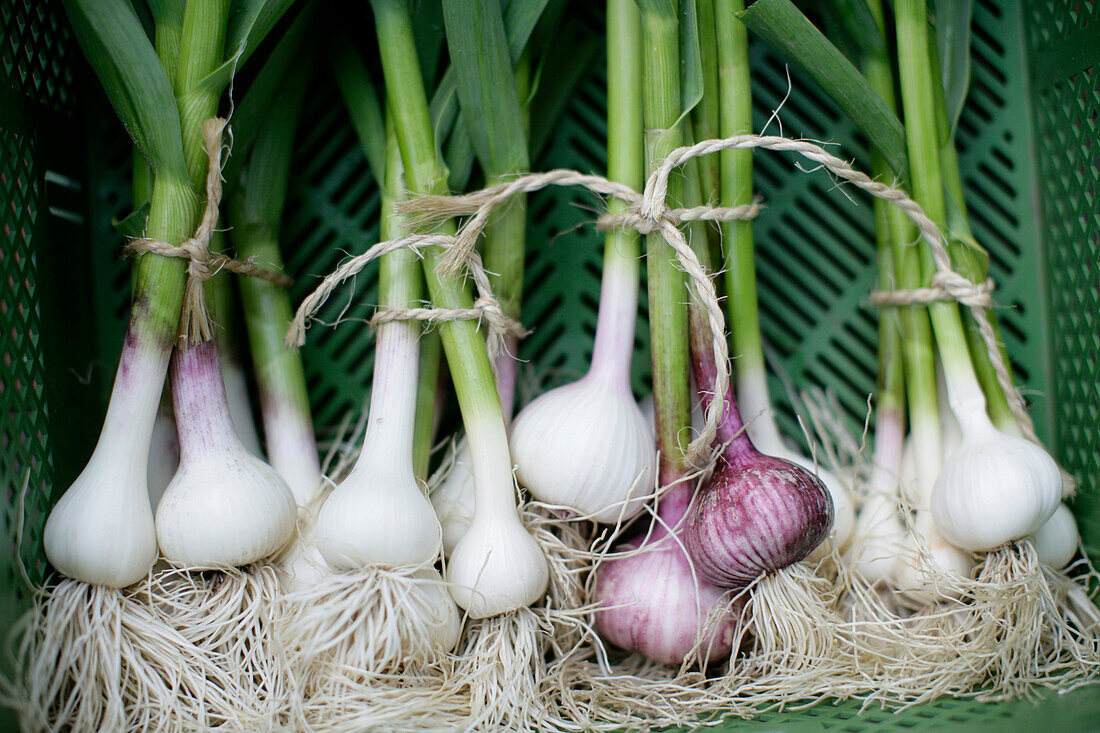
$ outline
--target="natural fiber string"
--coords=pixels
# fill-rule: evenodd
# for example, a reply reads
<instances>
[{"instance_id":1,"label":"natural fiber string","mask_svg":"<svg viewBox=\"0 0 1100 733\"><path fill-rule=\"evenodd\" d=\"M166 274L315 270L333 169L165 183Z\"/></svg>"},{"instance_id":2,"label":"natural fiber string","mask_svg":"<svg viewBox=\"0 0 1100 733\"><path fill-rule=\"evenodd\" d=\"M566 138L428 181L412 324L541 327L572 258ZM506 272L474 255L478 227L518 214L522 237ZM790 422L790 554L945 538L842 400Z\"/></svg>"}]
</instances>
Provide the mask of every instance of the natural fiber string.
<instances>
[{"instance_id":1,"label":"natural fiber string","mask_svg":"<svg viewBox=\"0 0 1100 733\"><path fill-rule=\"evenodd\" d=\"M378 308L370 323L373 328L388 322L418 320L434 323L461 320L476 320L487 325L488 332L487 347L494 356L502 348L505 334L511 334L521 338L528 333L518 321L507 316L492 294L491 287L479 255L475 252L467 261L467 271L473 280L478 294L472 308L458 309L434 308ZM445 250L455 245L456 237L444 234L415 234L375 244L364 253L344 261L301 303L289 327L286 339L287 346L299 346L303 344L309 323L335 290L346 280L353 277L370 262L394 251L407 249L422 257L421 249L434 246L441 247Z\"/></svg>"},{"instance_id":2,"label":"natural fiber string","mask_svg":"<svg viewBox=\"0 0 1100 733\"><path fill-rule=\"evenodd\" d=\"M180 337L193 345L213 338L214 333L206 306L203 283L224 269L238 274L267 280L285 288L293 282L287 275L256 267L252 259L241 261L209 252L209 241L217 225L222 194L221 157L223 132L228 120L221 118L210 118L203 123L203 137L208 159L208 165L205 185L206 203L200 223L192 236L177 245L150 238L139 238L128 243L124 249L126 255L136 255L150 252L167 257L188 259L187 279L181 315Z\"/></svg>"},{"instance_id":3,"label":"natural fiber string","mask_svg":"<svg viewBox=\"0 0 1100 733\"><path fill-rule=\"evenodd\" d=\"M752 217L757 208L696 207L691 209L672 209L667 204L668 179L674 170L691 159L729 149L764 149L793 152L811 160L840 179L898 207L914 222L929 247L937 270L931 288L877 297L895 303L951 299L969 307L986 346L997 378L1026 437L1038 443L1031 420L1013 384L1009 368L1001 352L988 312L992 304L989 283L975 284L953 271L940 229L904 191L876 181L813 143L776 136L748 134L706 141L674 150L648 178L643 194L600 176L565 170L519 176L470 194L451 196L431 195L415 197L398 205L414 226L425 226L458 216L470 216L455 236L431 235L432 242L445 248L437 267L442 274L458 275L464 268L477 280L485 275L476 258L476 243L495 209L516 195L530 193L552 185L582 187L597 194L619 198L631 206L626 214L600 219L603 226L627 226L643 233L659 231L676 253L677 259L689 277L691 295L705 312L711 333L717 370L713 393L724 394L729 380L725 322L711 278L695 256L677 225L688 220L725 221ZM423 246L424 235L383 243L338 268L300 308L288 334L288 342L300 343L304 336L305 323L337 284L384 251L371 255L376 249L391 251L395 248ZM705 427L688 448L685 461L705 462L725 405L715 400L708 408ZM479 291L482 297L490 297L487 281ZM459 312L450 312L456 317L471 317Z\"/></svg>"},{"instance_id":4,"label":"natural fiber string","mask_svg":"<svg viewBox=\"0 0 1100 733\"><path fill-rule=\"evenodd\" d=\"M943 301L954 301L972 308L992 308L991 292L996 286L990 277L983 283L974 283L954 272L948 273L937 272L932 277L930 287L906 290L872 291L870 298L871 304L877 307L888 306L908 306Z\"/></svg>"},{"instance_id":5,"label":"natural fiber string","mask_svg":"<svg viewBox=\"0 0 1100 733\"><path fill-rule=\"evenodd\" d=\"M476 243L496 208L507 203L514 195L531 193L550 186L580 187L600 195L611 195L624 201L631 207L623 214L602 217L598 223L604 229L626 226L642 233L659 232L674 251L681 267L688 276L692 297L702 308L711 332L715 361L718 366L714 387L716 394L724 394L729 384L728 352L724 318L710 274L700 263L678 226L685 221L728 221L753 218L759 211L759 202L734 208L705 206L677 210L667 205L667 180L673 170L689 158L676 159L676 151L649 177L644 193L640 194L627 186L599 176L564 170L518 176L480 191L458 196L421 196L399 203L399 212L409 215L413 225L425 226L456 216L470 216L456 234L454 242L439 259L440 273L457 274L476 254ZM708 407L706 424L686 450L684 461L692 465L706 464L712 455L711 449L725 406L724 402L715 401Z\"/></svg>"}]
</instances>

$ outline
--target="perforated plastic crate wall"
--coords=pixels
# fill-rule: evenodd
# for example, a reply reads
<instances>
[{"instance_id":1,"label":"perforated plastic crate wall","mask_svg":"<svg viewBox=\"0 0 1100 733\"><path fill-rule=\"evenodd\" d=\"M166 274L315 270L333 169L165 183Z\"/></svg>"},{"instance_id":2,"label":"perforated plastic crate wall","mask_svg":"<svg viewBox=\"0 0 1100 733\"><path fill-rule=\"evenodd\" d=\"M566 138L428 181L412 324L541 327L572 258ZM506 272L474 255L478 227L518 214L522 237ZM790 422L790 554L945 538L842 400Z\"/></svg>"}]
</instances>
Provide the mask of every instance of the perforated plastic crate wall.
<instances>
[{"instance_id":1,"label":"perforated plastic crate wall","mask_svg":"<svg viewBox=\"0 0 1100 733\"><path fill-rule=\"evenodd\" d=\"M75 476L91 451L110 386L126 315L128 264L118 258L110 218L126 212L130 147L82 62L57 2L0 0L0 427L0 487L6 548L0 573L0 629L25 602L12 561L17 553L35 581L45 572L39 535L48 505ZM1083 484L1075 508L1090 550L1100 553L1100 332L1100 216L1095 192L1100 178L1100 3L1071 0L975 2L973 88L959 128L961 159L974 232L990 250L1004 335L1042 435ZM759 153L755 181L769 206L757 224L763 328L780 366L797 382L833 389L853 426L862 421L867 395L874 387L874 314L865 301L873 282L871 206L865 199L848 200L824 175L799 173L791 158ZM525 383L556 384L581 374L589 358L598 298L601 239L589 226L594 201L557 189L531 199L525 320L539 328L522 346ZM299 300L315 280L307 275L329 271L344 254L361 252L376 239L377 193L331 83L319 78L308 101L317 114L301 137L285 231ZM984 705L951 699L896 715L842 705L768 716L747 726L769 730L956 729L1091 729L1100 714L1100 694L1086 692L1041 704ZM752 48L757 129L786 96L780 115L785 134L827 140L866 168L866 145L827 100L792 72L789 96L783 59L755 41ZM372 368L372 341L354 319L336 329L315 328L304 351L315 419L323 430L363 404ZM536 166L604 170L605 102L600 64L594 64ZM369 316L376 276L360 276L347 317ZM646 322L640 321L635 381L640 387L648 372ZM16 511L25 481L25 533L16 541ZM583 3L591 36L600 35L600 10ZM348 302L336 298L322 317L328 320ZM789 418L782 426L793 437L800 431ZM785 392L777 382L772 393L785 406Z\"/></svg>"}]
</instances>

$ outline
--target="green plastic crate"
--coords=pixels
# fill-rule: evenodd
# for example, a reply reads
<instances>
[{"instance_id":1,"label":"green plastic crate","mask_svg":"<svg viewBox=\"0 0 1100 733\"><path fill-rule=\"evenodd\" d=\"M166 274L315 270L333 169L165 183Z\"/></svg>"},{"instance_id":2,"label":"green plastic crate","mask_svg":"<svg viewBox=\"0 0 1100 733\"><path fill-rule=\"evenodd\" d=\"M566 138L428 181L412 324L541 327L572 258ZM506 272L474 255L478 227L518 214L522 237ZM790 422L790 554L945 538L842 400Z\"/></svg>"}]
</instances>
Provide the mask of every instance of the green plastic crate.
<instances>
[{"instance_id":1,"label":"green plastic crate","mask_svg":"<svg viewBox=\"0 0 1100 733\"><path fill-rule=\"evenodd\" d=\"M14 558L38 581L46 574L40 535L49 506L78 473L94 444L116 364L127 312L129 264L117 257L118 241L109 220L127 212L130 148L77 48L58 1L0 0L0 489L5 552L0 553L0 630L27 606ZM974 233L990 251L1004 336L1041 436L1082 484L1074 506L1089 553L1100 557L1100 159L1100 3L1095 0L980 0L974 3L972 89L959 128L960 158ZM763 330L780 366L799 384L826 386L835 393L853 427L861 424L875 373L875 315L866 298L874 283L872 210L868 199L848 200L823 173L803 175L790 157L763 152L756 156L757 186L769 206L756 223ZM570 190L554 189L531 197L525 320L538 328L522 345L521 388L547 387L580 376L590 355L598 297L602 238L590 227L596 202ZM315 115L298 141L298 156L285 227L297 301L347 253L360 253L377 239L378 194L331 81L318 78L308 101ZM895 713L846 703L770 714L728 726L763 731L959 730L1100 730L1100 690L1086 688L1070 695L997 705L953 698ZM780 116L785 134L829 141L867 170L867 143L821 94L791 70L789 95L784 59L754 40L751 51L758 131L786 96ZM373 360L368 330L353 321L334 329L315 327L303 352L316 422L322 432L364 403ZM605 103L601 64L593 64L535 167L567 167L596 172L604 171ZM374 300L375 272L360 275L347 317L368 317ZM599 7L585 7L580 33L600 38ZM648 358L635 359L635 385L645 382ZM348 302L335 297L321 317L332 316ZM647 346L645 314L639 321L639 351ZM22 505L25 530L17 543L16 512ZM787 396L776 382L773 397L785 409ZM781 426L792 437L801 433L789 417Z\"/></svg>"}]
</instances>

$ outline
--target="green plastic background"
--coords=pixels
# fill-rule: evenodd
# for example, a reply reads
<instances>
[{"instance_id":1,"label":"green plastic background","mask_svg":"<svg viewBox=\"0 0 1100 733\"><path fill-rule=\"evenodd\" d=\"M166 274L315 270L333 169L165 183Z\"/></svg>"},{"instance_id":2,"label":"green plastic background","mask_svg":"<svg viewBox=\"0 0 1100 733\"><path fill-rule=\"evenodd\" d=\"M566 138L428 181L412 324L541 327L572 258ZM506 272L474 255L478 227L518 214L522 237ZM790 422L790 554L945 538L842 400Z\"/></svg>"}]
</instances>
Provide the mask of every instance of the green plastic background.
<instances>
[{"instance_id":1,"label":"green plastic background","mask_svg":"<svg viewBox=\"0 0 1100 733\"><path fill-rule=\"evenodd\" d=\"M116 256L118 240L108 222L128 209L129 146L82 61L58 2L0 0L0 492L5 547L0 573L0 630L26 602L15 557L35 581L42 577L41 530L50 501L73 479L91 451L110 387L127 309L128 264ZM1100 174L1100 2L980 0L974 4L972 90L959 127L960 156L974 233L989 250L1005 339L1042 436L1082 483L1075 507L1089 550L1100 554L1100 206L1096 197ZM768 207L756 224L763 330L778 364L799 385L824 385L835 393L853 427L861 425L875 370L875 317L865 298L873 283L871 206L867 200L837 189L823 173L804 174L787 156L759 152L755 176ZM598 201L557 188L531 198L525 320L538 328L522 345L521 395L572 379L586 368L595 326L602 242L590 226ZM303 126L284 228L297 301L345 255L361 252L377 239L378 194L332 83L320 78L309 93L310 124ZM1100 694L1088 690L1033 703L988 704L950 699L895 714L847 704L776 713L728 727L778 731L941 730L1090 730L1100 718ZM368 270L321 312L323 321L345 320L336 329L316 325L303 352L316 424L323 433L364 404L373 363L371 339L361 320L370 317L377 273ZM752 44L756 127L830 142L839 154L867 168L867 145L826 99L790 71L772 51ZM592 65L536 166L604 170L605 102L600 64ZM638 330L635 387L642 390L648 370L645 312ZM781 426L792 438L802 434L791 416ZM788 405L778 380L772 390L778 404ZM22 536L17 538L18 509L25 511ZM599 12L589 8L594 32L598 36Z\"/></svg>"}]
</instances>

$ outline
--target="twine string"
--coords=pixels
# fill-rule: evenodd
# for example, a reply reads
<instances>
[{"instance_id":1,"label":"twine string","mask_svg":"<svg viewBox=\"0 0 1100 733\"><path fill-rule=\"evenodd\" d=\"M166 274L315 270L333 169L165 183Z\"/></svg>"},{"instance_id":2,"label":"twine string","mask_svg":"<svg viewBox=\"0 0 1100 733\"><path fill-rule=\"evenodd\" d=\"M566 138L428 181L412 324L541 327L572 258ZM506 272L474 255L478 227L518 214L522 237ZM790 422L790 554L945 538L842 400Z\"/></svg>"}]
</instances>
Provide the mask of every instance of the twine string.
<instances>
[{"instance_id":1,"label":"twine string","mask_svg":"<svg viewBox=\"0 0 1100 733\"><path fill-rule=\"evenodd\" d=\"M123 252L128 256L152 253L168 257L188 260L186 282L180 320L180 339L192 345L212 339L214 334L202 284L223 269L240 275L260 278L285 288L293 282L287 275L255 266L253 258L238 260L208 251L210 239L217 226L222 195L221 158L223 135L227 120L222 118L208 118L203 125L203 139L208 161L205 188L206 201L201 220L193 235L177 245L151 238L139 238L126 243Z\"/></svg>"},{"instance_id":2,"label":"twine string","mask_svg":"<svg viewBox=\"0 0 1100 733\"><path fill-rule=\"evenodd\" d=\"M505 333L525 333L521 325L504 316L494 298L475 246L495 210L519 194L528 194L550 186L580 187L598 195L616 197L629 205L625 213L601 216L597 224L602 229L625 227L644 233L659 232L673 250L680 267L687 273L689 295L704 314L711 334L717 371L712 393L725 395L730 376L724 316L710 274L698 261L679 226L686 221L729 221L754 218L761 208L758 202L738 207L699 206L688 209L672 209L666 201L670 174L690 159L732 149L764 149L796 153L824 168L837 178L898 207L912 220L930 249L936 269L930 288L874 294L871 301L881 305L910 305L948 299L968 307L977 324L999 382L1026 437L1038 443L1033 424L1016 389L990 320L992 282L975 284L953 271L941 230L904 191L875 180L813 143L776 136L747 134L701 142L674 150L650 176L642 193L600 176L563 169L517 176L475 192L455 196L429 195L415 197L399 203L398 210L416 228L428 228L455 217L468 216L455 235L413 235L377 244L365 253L342 263L299 307L287 336L288 344L303 344L308 323L338 285L361 270L370 261L396 249L408 248L418 252L427 245L442 247L436 270L442 275L458 276L464 272L473 278L481 306L470 309L401 309L379 312L378 322L397 320L437 321L476 318L487 322L491 341L501 342ZM708 407L705 426L688 447L684 460L697 465L705 463L725 409L725 400L714 400Z\"/></svg>"}]
</instances>

